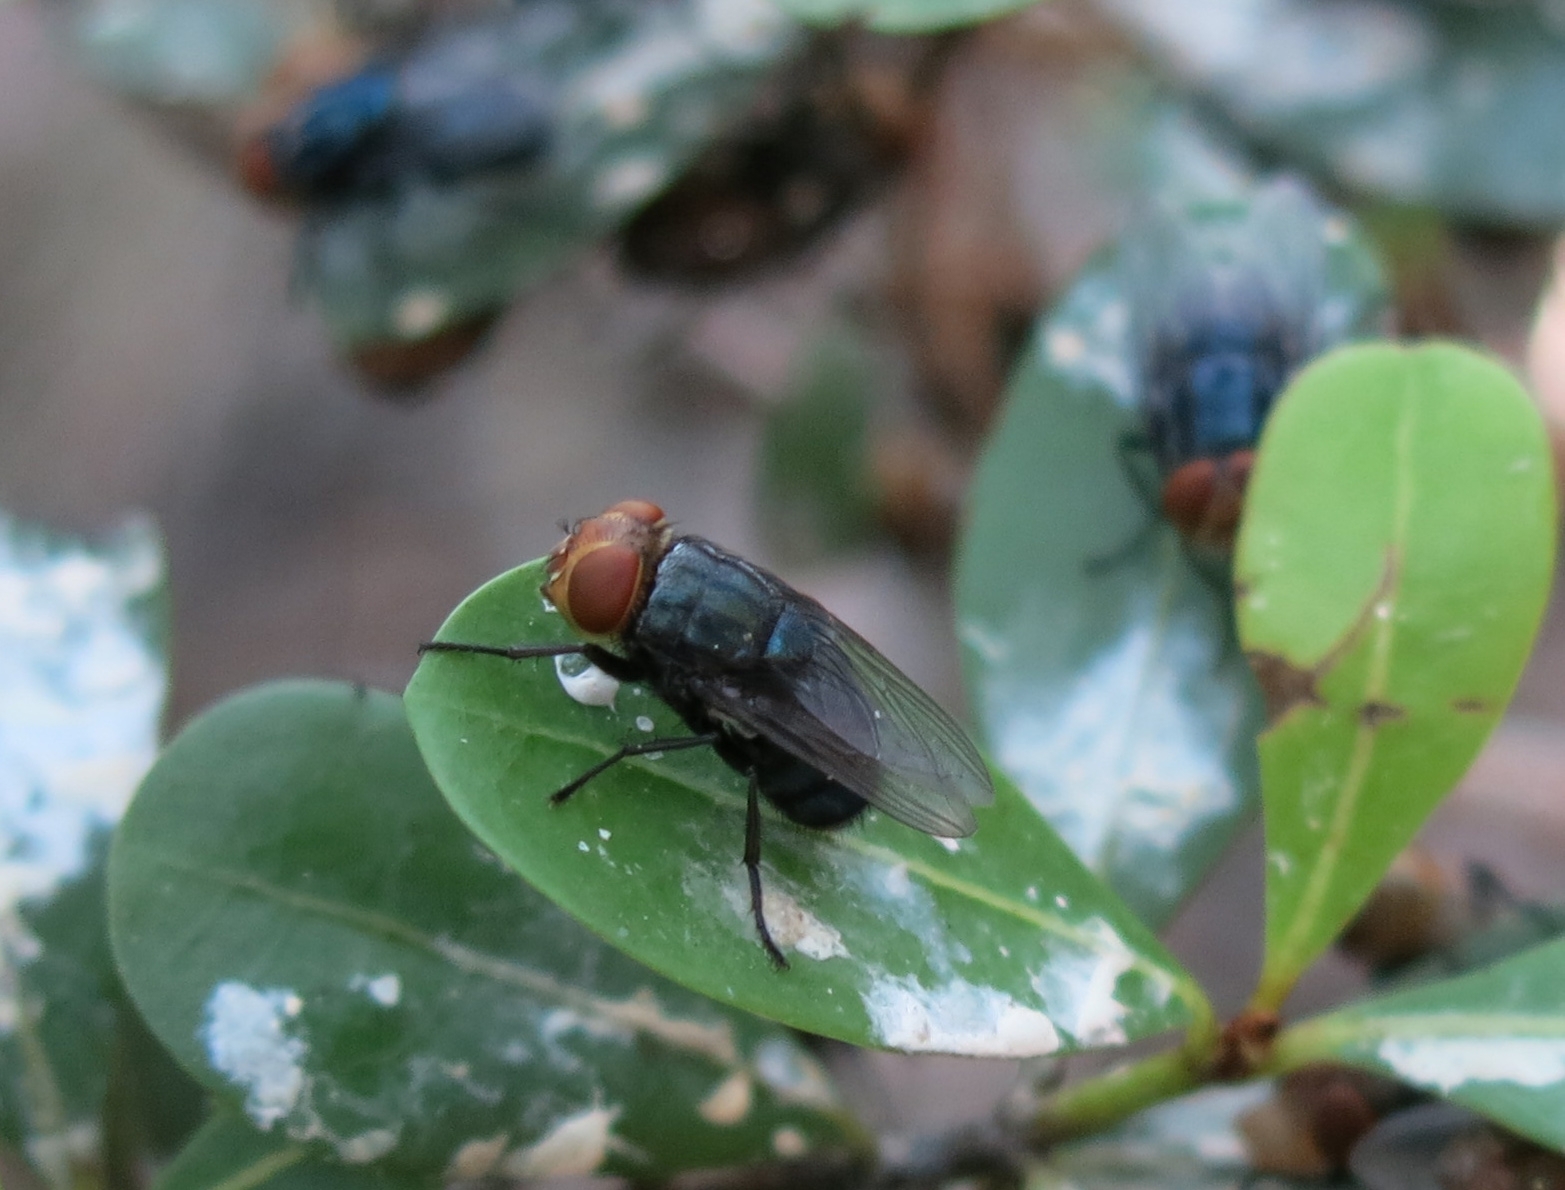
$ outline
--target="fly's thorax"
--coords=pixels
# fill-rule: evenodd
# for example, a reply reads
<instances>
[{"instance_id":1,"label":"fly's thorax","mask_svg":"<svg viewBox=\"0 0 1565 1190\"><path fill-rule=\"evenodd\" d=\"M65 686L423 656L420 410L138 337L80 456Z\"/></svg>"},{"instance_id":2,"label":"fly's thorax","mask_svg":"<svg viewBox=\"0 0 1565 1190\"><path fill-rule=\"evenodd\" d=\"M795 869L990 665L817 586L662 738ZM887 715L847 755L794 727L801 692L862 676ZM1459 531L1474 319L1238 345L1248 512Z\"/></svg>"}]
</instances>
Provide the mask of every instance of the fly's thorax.
<instances>
[{"instance_id":1,"label":"fly's thorax","mask_svg":"<svg viewBox=\"0 0 1565 1190\"><path fill-rule=\"evenodd\" d=\"M633 631L637 645L675 664L712 669L756 663L765 657L786 601L787 587L758 568L699 537L676 537L660 560L649 593L636 618Z\"/></svg>"},{"instance_id":2,"label":"fly's thorax","mask_svg":"<svg viewBox=\"0 0 1565 1190\"><path fill-rule=\"evenodd\" d=\"M1270 283L1252 268L1207 262L1196 276L1188 280L1172 305L1149 328L1141 357L1150 435L1164 477L1192 459L1210 458L1254 446L1266 416L1291 372L1302 362L1302 336Z\"/></svg>"},{"instance_id":3,"label":"fly's thorax","mask_svg":"<svg viewBox=\"0 0 1565 1190\"><path fill-rule=\"evenodd\" d=\"M566 537L548 556L543 594L555 605L574 631L590 640L614 642L627 633L648 600L658 566L673 538L660 507L645 501L622 501L597 516L577 522Z\"/></svg>"}]
</instances>

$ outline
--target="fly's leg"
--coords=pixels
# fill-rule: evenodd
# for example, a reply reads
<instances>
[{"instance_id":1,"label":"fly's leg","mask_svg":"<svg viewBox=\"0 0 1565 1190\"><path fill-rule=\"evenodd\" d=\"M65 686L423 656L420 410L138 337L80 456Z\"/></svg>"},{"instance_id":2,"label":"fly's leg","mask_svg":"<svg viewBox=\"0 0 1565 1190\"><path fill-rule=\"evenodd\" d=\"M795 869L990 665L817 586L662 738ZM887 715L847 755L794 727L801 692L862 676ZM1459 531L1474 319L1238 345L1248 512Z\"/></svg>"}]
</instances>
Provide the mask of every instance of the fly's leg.
<instances>
[{"instance_id":1,"label":"fly's leg","mask_svg":"<svg viewBox=\"0 0 1565 1190\"><path fill-rule=\"evenodd\" d=\"M448 641L423 642L417 647L420 655L433 652L462 653L496 656L511 660L550 656L564 656L584 653L588 646L579 643L529 646L504 646Z\"/></svg>"},{"instance_id":2,"label":"fly's leg","mask_svg":"<svg viewBox=\"0 0 1565 1190\"><path fill-rule=\"evenodd\" d=\"M747 869L750 891L752 913L762 945L773 965L779 970L786 970L789 964L772 937L765 920L760 864L761 824L758 777L752 768L749 780L744 856L743 861Z\"/></svg>"},{"instance_id":3,"label":"fly's leg","mask_svg":"<svg viewBox=\"0 0 1565 1190\"><path fill-rule=\"evenodd\" d=\"M1138 430L1125 430L1116 441L1116 456L1128 486L1132 489L1155 518L1160 517L1162 504L1161 485L1154 476L1149 476L1145 468L1137 466L1137 460L1151 458L1153 450L1153 444L1146 434Z\"/></svg>"},{"instance_id":4,"label":"fly's leg","mask_svg":"<svg viewBox=\"0 0 1565 1190\"><path fill-rule=\"evenodd\" d=\"M676 751L715 744L719 737L717 732L687 737L656 738L624 745L614 753L592 766L550 796L550 803L557 806L566 801L592 779L621 761L636 756L656 752Z\"/></svg>"},{"instance_id":5,"label":"fly's leg","mask_svg":"<svg viewBox=\"0 0 1565 1190\"><path fill-rule=\"evenodd\" d=\"M1144 522L1125 542L1104 554L1090 557L1083 564L1083 569L1090 576L1096 577L1116 569L1144 550L1161 525L1161 493L1142 467L1137 466L1136 460L1148 456L1152 449L1150 440L1141 431L1127 430L1120 435L1116 444L1116 456L1127 484L1139 498L1147 512Z\"/></svg>"},{"instance_id":6,"label":"fly's leg","mask_svg":"<svg viewBox=\"0 0 1565 1190\"><path fill-rule=\"evenodd\" d=\"M1134 533L1117 547L1105 553L1089 557L1083 563L1083 570L1089 576L1095 578L1114 571L1145 550L1154 538L1161 524L1157 518L1148 516Z\"/></svg>"},{"instance_id":7,"label":"fly's leg","mask_svg":"<svg viewBox=\"0 0 1565 1190\"><path fill-rule=\"evenodd\" d=\"M461 653L495 656L510 660L518 660L531 658L581 655L609 676L621 682L633 682L645 680L644 667L596 645L585 643L567 643L544 645L506 646L446 641L433 641L420 644L417 651L420 655L431 652Z\"/></svg>"}]
</instances>

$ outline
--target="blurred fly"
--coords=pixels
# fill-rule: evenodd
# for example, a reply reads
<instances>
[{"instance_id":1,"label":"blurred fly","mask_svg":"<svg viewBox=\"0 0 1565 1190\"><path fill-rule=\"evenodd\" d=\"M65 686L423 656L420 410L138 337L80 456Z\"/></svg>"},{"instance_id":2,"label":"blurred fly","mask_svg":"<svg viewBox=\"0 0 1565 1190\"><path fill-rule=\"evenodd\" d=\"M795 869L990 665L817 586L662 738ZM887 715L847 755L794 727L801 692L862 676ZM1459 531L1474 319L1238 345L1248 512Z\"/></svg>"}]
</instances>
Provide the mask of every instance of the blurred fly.
<instances>
[{"instance_id":1,"label":"blurred fly","mask_svg":"<svg viewBox=\"0 0 1565 1190\"><path fill-rule=\"evenodd\" d=\"M322 85L295 103L284 116L248 140L241 148L236 168L242 185L259 197L318 202L387 194L413 183L448 183L494 170L535 166L550 146L555 103L545 85L503 52L511 29L505 22L443 28L396 57L374 61L350 76Z\"/></svg>"},{"instance_id":2,"label":"blurred fly","mask_svg":"<svg viewBox=\"0 0 1565 1190\"><path fill-rule=\"evenodd\" d=\"M843 826L873 806L906 825L941 838L967 836L977 829L972 807L992 802L993 784L976 748L956 722L866 641L820 605L768 572L699 537L675 534L657 505L635 500L617 503L600 515L578 522L549 556L544 593L586 643L511 647L439 641L423 645L421 651L480 653L512 659L580 654L617 680L644 683L679 715L693 734L626 744L551 795L559 805L603 771L631 756L706 746L749 781L744 855L755 927L767 955L780 969L788 965L765 922L760 871L761 795L796 824L823 829Z\"/></svg>"},{"instance_id":3,"label":"blurred fly","mask_svg":"<svg viewBox=\"0 0 1565 1190\"><path fill-rule=\"evenodd\" d=\"M1262 189L1248 207L1154 210L1125 244L1122 257L1132 306L1131 330L1142 400L1142 426L1121 441L1127 476L1151 508L1158 510L1193 545L1223 553L1231 551L1259 436L1273 404L1295 372L1337 338L1320 317L1325 285L1325 212L1296 184L1281 182ZM1154 477L1136 463L1149 458Z\"/></svg>"}]
</instances>

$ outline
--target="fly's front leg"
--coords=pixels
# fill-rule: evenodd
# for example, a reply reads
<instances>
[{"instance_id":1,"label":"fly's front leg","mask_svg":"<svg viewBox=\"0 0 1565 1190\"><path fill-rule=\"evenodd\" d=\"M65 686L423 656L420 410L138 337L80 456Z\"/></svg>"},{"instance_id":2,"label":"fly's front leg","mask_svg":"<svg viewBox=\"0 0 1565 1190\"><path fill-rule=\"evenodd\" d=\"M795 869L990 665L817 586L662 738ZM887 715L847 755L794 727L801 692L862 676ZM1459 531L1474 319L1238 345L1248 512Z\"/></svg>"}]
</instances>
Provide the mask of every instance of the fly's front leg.
<instances>
[{"instance_id":1,"label":"fly's front leg","mask_svg":"<svg viewBox=\"0 0 1565 1190\"><path fill-rule=\"evenodd\" d=\"M1160 516L1162 505L1161 486L1156 477L1155 462L1153 471L1150 477L1145 466L1138 466L1138 460L1143 461L1153 459L1153 442L1142 430L1123 430L1116 442L1116 457L1128 486L1135 492L1154 517Z\"/></svg>"},{"instance_id":2,"label":"fly's front leg","mask_svg":"<svg viewBox=\"0 0 1565 1190\"><path fill-rule=\"evenodd\" d=\"M451 641L432 641L419 644L418 651L420 655L433 652L473 654L494 656L509 660L580 655L612 678L622 682L636 682L645 680L645 667L594 644L586 643L569 643L507 646Z\"/></svg>"},{"instance_id":3,"label":"fly's front leg","mask_svg":"<svg viewBox=\"0 0 1565 1190\"><path fill-rule=\"evenodd\" d=\"M624 745L614 753L591 767L550 796L551 805L561 805L592 779L621 761L635 756L658 752L676 751L715 744L718 737L717 732L687 737L657 738Z\"/></svg>"},{"instance_id":4,"label":"fly's front leg","mask_svg":"<svg viewBox=\"0 0 1565 1190\"><path fill-rule=\"evenodd\" d=\"M753 768L749 774L745 845L743 861L747 869L750 889L752 912L761 943L769 958L778 970L786 970L789 964L772 937L765 920L763 892L760 869L761 823L759 797L759 781Z\"/></svg>"},{"instance_id":5,"label":"fly's front leg","mask_svg":"<svg viewBox=\"0 0 1565 1190\"><path fill-rule=\"evenodd\" d=\"M1152 443L1143 432L1126 429L1116 440L1116 456L1127 484L1137 496L1146 510L1146 517L1142 524L1127 540L1108 552L1087 558L1082 566L1087 575L1096 577L1116 569L1144 550L1155 535L1161 523L1161 493L1136 460L1150 457Z\"/></svg>"},{"instance_id":6,"label":"fly's front leg","mask_svg":"<svg viewBox=\"0 0 1565 1190\"><path fill-rule=\"evenodd\" d=\"M549 657L582 654L590 647L579 643L567 644L516 646L505 646L449 641L432 641L419 644L417 652L421 655L434 652L488 655L514 660L538 657Z\"/></svg>"}]
</instances>

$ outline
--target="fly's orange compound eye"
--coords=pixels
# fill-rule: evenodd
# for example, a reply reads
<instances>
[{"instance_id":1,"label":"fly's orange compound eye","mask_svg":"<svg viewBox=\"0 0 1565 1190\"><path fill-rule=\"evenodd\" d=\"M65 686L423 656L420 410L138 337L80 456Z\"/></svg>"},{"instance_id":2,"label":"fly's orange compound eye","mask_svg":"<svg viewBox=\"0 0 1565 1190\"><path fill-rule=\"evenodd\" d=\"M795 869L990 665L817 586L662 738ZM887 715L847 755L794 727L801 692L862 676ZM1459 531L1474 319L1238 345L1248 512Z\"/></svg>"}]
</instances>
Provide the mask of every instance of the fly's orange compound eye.
<instances>
[{"instance_id":1,"label":"fly's orange compound eye","mask_svg":"<svg viewBox=\"0 0 1565 1190\"><path fill-rule=\"evenodd\" d=\"M264 199L276 199L282 194L282 184L267 138L262 135L251 138L240 148L236 161L236 170L241 186L252 195Z\"/></svg>"},{"instance_id":2,"label":"fly's orange compound eye","mask_svg":"<svg viewBox=\"0 0 1565 1190\"><path fill-rule=\"evenodd\" d=\"M1162 496L1165 515L1172 524L1188 536L1197 532L1204 522L1217 482L1217 463L1211 459L1196 459L1178 468L1165 481Z\"/></svg>"},{"instance_id":3,"label":"fly's orange compound eye","mask_svg":"<svg viewBox=\"0 0 1565 1190\"><path fill-rule=\"evenodd\" d=\"M606 636L615 634L629 617L641 586L642 559L640 554L628 545L611 542L601 544L576 557L561 576L564 583L563 600L556 603L579 630L588 636Z\"/></svg>"}]
</instances>

